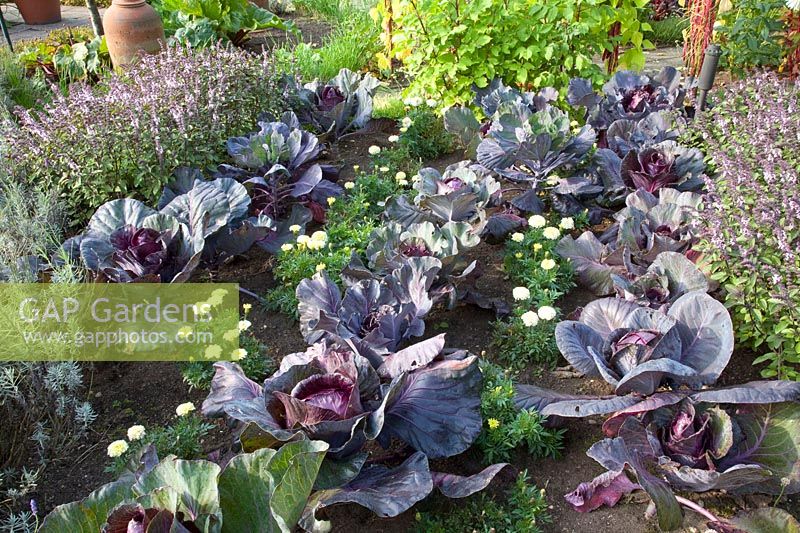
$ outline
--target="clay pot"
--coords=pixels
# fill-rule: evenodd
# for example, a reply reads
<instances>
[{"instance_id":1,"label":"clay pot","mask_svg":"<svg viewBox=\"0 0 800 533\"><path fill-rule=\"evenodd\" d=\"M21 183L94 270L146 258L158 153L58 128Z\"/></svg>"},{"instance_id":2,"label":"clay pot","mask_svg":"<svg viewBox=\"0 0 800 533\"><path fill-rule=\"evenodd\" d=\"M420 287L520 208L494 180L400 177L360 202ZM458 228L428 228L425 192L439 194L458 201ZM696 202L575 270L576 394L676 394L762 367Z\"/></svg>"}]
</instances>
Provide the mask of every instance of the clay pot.
<instances>
[{"instance_id":1,"label":"clay pot","mask_svg":"<svg viewBox=\"0 0 800 533\"><path fill-rule=\"evenodd\" d=\"M14 0L22 17L26 24L33 25L51 24L61 21L61 6L59 0Z\"/></svg>"},{"instance_id":2,"label":"clay pot","mask_svg":"<svg viewBox=\"0 0 800 533\"><path fill-rule=\"evenodd\" d=\"M103 18L103 24L108 48L111 59L115 67L123 67L132 63L142 53L158 53L166 41L162 22L157 12L143 0L113 0L112 4L106 11Z\"/></svg>"}]
</instances>

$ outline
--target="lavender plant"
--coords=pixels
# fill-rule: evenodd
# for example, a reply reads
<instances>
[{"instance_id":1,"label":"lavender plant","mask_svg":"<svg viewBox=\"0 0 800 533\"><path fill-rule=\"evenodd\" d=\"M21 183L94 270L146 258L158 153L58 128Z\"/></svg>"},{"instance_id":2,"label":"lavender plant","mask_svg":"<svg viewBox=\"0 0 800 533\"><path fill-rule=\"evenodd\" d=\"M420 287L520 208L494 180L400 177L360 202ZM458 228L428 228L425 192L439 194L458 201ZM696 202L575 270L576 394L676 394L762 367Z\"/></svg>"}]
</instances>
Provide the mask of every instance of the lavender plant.
<instances>
[{"instance_id":1,"label":"lavender plant","mask_svg":"<svg viewBox=\"0 0 800 533\"><path fill-rule=\"evenodd\" d=\"M709 193L702 219L705 223L705 260L711 271L711 278L719 282L724 290L726 307L730 308L738 339L760 353L753 364L764 364L762 376L800 380L800 344L796 343L800 330L800 257L796 254L800 243L800 157L796 148L800 135L800 84L787 84L773 75L763 74L729 88L712 114L697 122L717 171L705 180Z\"/></svg>"},{"instance_id":2,"label":"lavender plant","mask_svg":"<svg viewBox=\"0 0 800 533\"><path fill-rule=\"evenodd\" d=\"M266 55L255 56L233 48L217 46L201 50L171 48L158 55L145 57L128 71L114 75L94 88L75 83L67 95L55 94L52 102L39 111L17 109L18 126L10 122L0 125L0 158L14 176L25 182L42 184L51 189L57 189L66 200L73 220L77 223L109 199L132 196L155 203L175 168L182 166L204 167L224 161L226 139L251 130L260 111L278 111L282 104L272 66Z\"/></svg>"}]
</instances>

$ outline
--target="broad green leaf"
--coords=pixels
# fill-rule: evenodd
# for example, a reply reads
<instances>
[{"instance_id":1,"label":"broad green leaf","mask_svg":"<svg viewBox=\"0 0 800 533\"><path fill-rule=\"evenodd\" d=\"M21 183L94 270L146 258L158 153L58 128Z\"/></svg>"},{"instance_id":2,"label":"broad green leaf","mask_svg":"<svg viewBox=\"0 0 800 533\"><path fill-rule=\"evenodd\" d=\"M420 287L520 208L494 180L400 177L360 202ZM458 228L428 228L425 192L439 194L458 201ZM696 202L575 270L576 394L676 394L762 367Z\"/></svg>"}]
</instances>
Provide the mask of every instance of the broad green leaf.
<instances>
[{"instance_id":1,"label":"broad green leaf","mask_svg":"<svg viewBox=\"0 0 800 533\"><path fill-rule=\"evenodd\" d=\"M233 458L219 477L220 500L224 518L223 531L236 532L245 531L290 533L299 520L310 494L328 445L319 441L299 441L285 444L277 451L270 449L262 449L250 454L242 454Z\"/></svg>"}]
</instances>

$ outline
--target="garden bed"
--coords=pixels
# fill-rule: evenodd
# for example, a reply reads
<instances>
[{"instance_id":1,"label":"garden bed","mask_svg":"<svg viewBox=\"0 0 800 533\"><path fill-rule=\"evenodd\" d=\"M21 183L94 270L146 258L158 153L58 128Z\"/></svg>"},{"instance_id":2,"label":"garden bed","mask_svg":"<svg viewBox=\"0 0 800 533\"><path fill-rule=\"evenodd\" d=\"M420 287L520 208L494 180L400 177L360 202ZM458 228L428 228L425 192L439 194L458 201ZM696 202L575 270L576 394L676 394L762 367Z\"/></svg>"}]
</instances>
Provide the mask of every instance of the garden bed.
<instances>
[{"instance_id":1,"label":"garden bed","mask_svg":"<svg viewBox=\"0 0 800 533\"><path fill-rule=\"evenodd\" d=\"M182 380L180 365L175 363L97 363L92 366L89 395L99 415L94 431L85 444L47 470L36 497L45 511L57 505L79 499L96 487L113 479L96 456L103 455L106 444L132 424L151 426L167 424L174 417L173 406L189 400L199 405L208 393L204 390L192 390ZM602 417L567 422L563 449L557 458L534 458L521 451L515 452L511 464L519 471L527 469L537 486L546 489L552 523L542 526L543 531L562 532L604 531L612 527L621 531L657 531L656 526L645 517L647 499L640 496L626 499L626 505L598 509L590 513L576 513L562 497L580 483L601 473L603 469L585 454L586 448L602 438ZM493 312L467 305L461 305L451 311L439 307L428 316L425 339L445 332L450 343L495 362L498 350L491 345ZM367 509L353 504L332 507L324 513L332 522L334 532L362 531L389 532L406 532L414 529L419 511L450 512L459 503L437 496L392 519L379 518ZM250 316L255 337L266 345L268 355L278 361L283 355L304 350L306 345L294 319L255 304ZM264 294L277 286L272 274L274 256L255 248L223 267L214 276L214 282L236 282L257 294ZM509 300L515 284L502 269L504 245L483 243L469 252L469 260L477 259L485 268L477 286L485 296ZM601 380L569 376L533 365L516 378L521 383L528 383L569 394L609 394L613 392L610 386ZM371 161L366 149L373 145L389 145L387 138L393 132L388 128L383 133L359 135L332 147L331 155L342 167L342 179L353 179L353 165L365 167ZM745 349L737 349L719 380L720 385L740 384L758 379L758 372L752 364L753 353ZM760 506L770 501L766 496L747 496L744 500L717 493L705 493L699 499L708 509L726 512L741 506ZM443 470L461 475L471 474L481 469L481 456L474 450L456 457L433 462ZM216 427L202 443L204 453L230 452L233 435L222 420L217 420ZM558 305L565 317L596 298L579 286L559 300ZM460 151L423 164L443 171L446 166L462 159ZM513 480L513 475L505 472L489 492L499 495ZM800 513L800 498L793 496L782 501L781 506L794 514ZM684 523L685 530L703 529L703 519L689 513ZM209 281L207 274L197 274L192 281Z\"/></svg>"}]
</instances>

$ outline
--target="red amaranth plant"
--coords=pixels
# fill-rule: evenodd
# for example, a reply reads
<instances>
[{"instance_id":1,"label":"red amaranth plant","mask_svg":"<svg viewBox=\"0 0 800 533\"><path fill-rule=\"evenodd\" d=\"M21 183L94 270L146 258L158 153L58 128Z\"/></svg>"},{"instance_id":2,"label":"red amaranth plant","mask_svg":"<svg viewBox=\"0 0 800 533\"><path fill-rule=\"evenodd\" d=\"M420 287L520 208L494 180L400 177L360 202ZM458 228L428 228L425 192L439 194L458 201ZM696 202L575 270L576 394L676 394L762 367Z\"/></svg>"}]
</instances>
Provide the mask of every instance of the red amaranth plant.
<instances>
[{"instance_id":1,"label":"red amaranth plant","mask_svg":"<svg viewBox=\"0 0 800 533\"><path fill-rule=\"evenodd\" d=\"M797 79L800 75L800 11L796 11L789 9L784 18L786 26L786 31L784 39L785 46L788 51L781 67L782 72L786 73L792 78Z\"/></svg>"},{"instance_id":2,"label":"red amaranth plant","mask_svg":"<svg viewBox=\"0 0 800 533\"><path fill-rule=\"evenodd\" d=\"M684 43L683 60L687 70L686 75L693 77L699 75L703 60L706 47L711 43L716 15L717 5L716 0L687 0L687 11L690 23L689 31Z\"/></svg>"}]
</instances>

